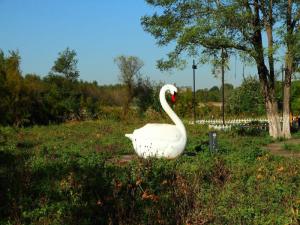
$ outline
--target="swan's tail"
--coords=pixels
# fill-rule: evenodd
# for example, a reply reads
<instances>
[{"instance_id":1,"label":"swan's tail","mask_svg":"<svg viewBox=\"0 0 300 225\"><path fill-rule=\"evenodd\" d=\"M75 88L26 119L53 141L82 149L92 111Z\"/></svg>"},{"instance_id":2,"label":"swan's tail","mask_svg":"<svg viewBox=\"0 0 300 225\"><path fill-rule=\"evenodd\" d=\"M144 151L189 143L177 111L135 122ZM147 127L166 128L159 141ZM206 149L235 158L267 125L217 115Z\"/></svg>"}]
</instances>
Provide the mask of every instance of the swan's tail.
<instances>
[{"instance_id":1,"label":"swan's tail","mask_svg":"<svg viewBox=\"0 0 300 225\"><path fill-rule=\"evenodd\" d=\"M133 138L133 134L125 134L126 138L127 136L132 142Z\"/></svg>"}]
</instances>

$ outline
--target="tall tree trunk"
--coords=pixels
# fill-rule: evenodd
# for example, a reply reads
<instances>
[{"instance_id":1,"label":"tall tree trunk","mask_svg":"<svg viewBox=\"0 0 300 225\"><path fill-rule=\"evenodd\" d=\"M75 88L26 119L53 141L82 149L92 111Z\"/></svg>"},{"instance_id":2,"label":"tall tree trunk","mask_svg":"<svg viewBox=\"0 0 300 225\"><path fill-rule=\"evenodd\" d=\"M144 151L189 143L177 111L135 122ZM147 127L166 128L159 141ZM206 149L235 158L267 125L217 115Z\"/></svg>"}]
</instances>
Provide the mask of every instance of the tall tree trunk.
<instances>
[{"instance_id":1,"label":"tall tree trunk","mask_svg":"<svg viewBox=\"0 0 300 225\"><path fill-rule=\"evenodd\" d=\"M293 41L292 42L293 38L292 39L294 27L292 23L292 0L288 0L287 4L286 19L287 33L286 44L287 50L285 60L285 78L284 87L283 108L283 130L282 130L284 138L291 138L290 125L290 114L291 110L290 109L291 87L291 79L293 72L293 63L294 59L292 51Z\"/></svg>"},{"instance_id":2,"label":"tall tree trunk","mask_svg":"<svg viewBox=\"0 0 300 225\"><path fill-rule=\"evenodd\" d=\"M291 55L289 50L288 50L285 62L286 67L285 70L285 77L284 88L283 107L283 136L286 138L291 138L290 125L290 114L291 110L290 110L291 90L291 79L293 71L293 56Z\"/></svg>"},{"instance_id":3,"label":"tall tree trunk","mask_svg":"<svg viewBox=\"0 0 300 225\"><path fill-rule=\"evenodd\" d=\"M284 137L288 139L291 138L290 125L290 105L291 87L291 73L290 69L286 68L285 71L285 78L284 87L283 106L283 121L282 132Z\"/></svg>"},{"instance_id":4,"label":"tall tree trunk","mask_svg":"<svg viewBox=\"0 0 300 225\"><path fill-rule=\"evenodd\" d=\"M272 10L268 11L263 0L261 3L262 8L260 8L259 0L254 0L254 9L253 24L256 29L253 35L252 40L256 53L255 52L255 57L259 78L261 84L263 95L264 95L266 111L269 124L269 135L274 138L278 138L282 136L280 121L278 113L278 108L275 96L274 68L273 50L272 21ZM266 66L264 56L264 52L262 40L261 28L260 9L262 10L264 20L264 24L267 31L268 43L269 50L268 55L270 72ZM272 1L270 1L269 10L272 5Z\"/></svg>"},{"instance_id":5,"label":"tall tree trunk","mask_svg":"<svg viewBox=\"0 0 300 225\"><path fill-rule=\"evenodd\" d=\"M266 31L268 43L268 52L269 72L269 78L270 84L271 86L275 86L275 81L274 62L274 50L273 43L274 45L273 36L273 1L271 0L269 0L269 4L266 6L264 0L262 0L261 3L261 12L262 10L264 24Z\"/></svg>"},{"instance_id":6,"label":"tall tree trunk","mask_svg":"<svg viewBox=\"0 0 300 225\"><path fill-rule=\"evenodd\" d=\"M266 101L267 119L268 117L269 125L269 135L274 138L278 138L282 137L281 127L280 122L280 118L278 114L278 108L277 103L274 99L270 98L269 97Z\"/></svg>"},{"instance_id":7,"label":"tall tree trunk","mask_svg":"<svg viewBox=\"0 0 300 225\"><path fill-rule=\"evenodd\" d=\"M265 102L266 112L269 124L269 135L274 138L278 138L282 137L281 127L279 114L278 113L278 107L277 102L275 96L275 87L271 85L269 85L267 79L268 71L265 65L261 61L260 65L258 62L258 67L257 67L259 75L261 85L263 94L265 99Z\"/></svg>"}]
</instances>

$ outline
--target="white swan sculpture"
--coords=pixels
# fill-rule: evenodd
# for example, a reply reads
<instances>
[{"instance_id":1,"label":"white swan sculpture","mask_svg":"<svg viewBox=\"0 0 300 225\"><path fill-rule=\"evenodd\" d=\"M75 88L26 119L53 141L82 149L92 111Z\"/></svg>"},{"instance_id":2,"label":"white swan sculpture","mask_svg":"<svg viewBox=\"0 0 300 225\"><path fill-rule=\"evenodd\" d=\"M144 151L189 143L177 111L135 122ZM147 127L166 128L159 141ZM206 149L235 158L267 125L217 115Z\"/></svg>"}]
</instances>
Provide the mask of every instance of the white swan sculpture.
<instances>
[{"instance_id":1,"label":"white swan sculpture","mask_svg":"<svg viewBox=\"0 0 300 225\"><path fill-rule=\"evenodd\" d=\"M180 155L183 151L185 147L187 138L185 128L182 122L179 118L174 112L168 104L165 97L166 92L169 91L172 95L172 100L175 101L175 97L177 90L175 86L168 84L161 88L159 97L161 105L164 110L169 116L176 125L168 124L147 124L143 127L135 130L132 134L124 134L132 141L135 152L141 157L146 158L150 157L163 158L168 158L170 159L175 158Z\"/></svg>"}]
</instances>

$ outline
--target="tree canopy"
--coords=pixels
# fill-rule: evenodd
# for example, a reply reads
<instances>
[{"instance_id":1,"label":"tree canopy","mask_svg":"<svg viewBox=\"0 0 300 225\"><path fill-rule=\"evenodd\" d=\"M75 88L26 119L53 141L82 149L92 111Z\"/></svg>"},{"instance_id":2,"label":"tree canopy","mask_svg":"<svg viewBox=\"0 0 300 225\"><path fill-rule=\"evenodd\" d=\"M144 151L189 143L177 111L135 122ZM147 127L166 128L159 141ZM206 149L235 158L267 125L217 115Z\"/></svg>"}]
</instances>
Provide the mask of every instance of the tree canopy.
<instances>
[{"instance_id":1,"label":"tree canopy","mask_svg":"<svg viewBox=\"0 0 300 225\"><path fill-rule=\"evenodd\" d=\"M296 55L296 44L299 37L299 30L292 36L286 33L284 29L287 25L285 20L288 7L288 1L284 0L273 1L263 0L192 0L188 1L176 0L145 0L148 4L157 8L157 11L152 15L146 15L141 18L141 22L144 30L154 36L159 46L171 44L176 44L174 50L167 55L167 59L162 59L158 60L158 67L161 69L169 69L183 64L185 60L181 57L184 52L192 56L196 56L207 58L207 53L215 57L221 48L235 50L239 53L247 56L254 61L260 59L261 54L273 53L280 47L276 44L284 44L287 39L293 39L295 43L294 47ZM270 51L263 52L264 43L260 40L262 32L275 25L277 26L276 32L282 35L276 35L273 47ZM299 2L289 0L292 5L292 10L291 14L292 20L291 24L296 28L299 24Z\"/></svg>"},{"instance_id":2,"label":"tree canopy","mask_svg":"<svg viewBox=\"0 0 300 225\"><path fill-rule=\"evenodd\" d=\"M300 2L292 0L280 0L276 1L260 0L192 0L188 1L178 0L145 0L148 4L157 8L156 12L152 15L147 15L141 18L141 22L144 30L154 36L159 46L171 44L175 44L175 48L167 55L167 59L160 59L157 64L160 69L165 70L177 67L181 67L185 64L184 53L200 59L199 62L206 62L212 59L219 58L220 50L228 52L233 51L241 56L245 56L256 64L258 74L265 103L266 110L269 121L269 131L271 136L276 138L282 136L290 138L289 121L290 81L291 76L296 70L297 52L296 47L299 43ZM275 61L278 56L278 50L281 46L285 51L284 55L285 59L285 80L284 121L282 130L280 123L275 95Z\"/></svg>"},{"instance_id":3,"label":"tree canopy","mask_svg":"<svg viewBox=\"0 0 300 225\"><path fill-rule=\"evenodd\" d=\"M130 103L132 102L134 95L134 91L136 83L140 75L140 71L144 64L142 60L135 56L126 56L122 55L115 58L114 61L117 65L120 71L119 78L122 83L126 86L127 90L127 99L124 103L124 108L123 106L124 114L125 115L126 115L128 111Z\"/></svg>"},{"instance_id":4,"label":"tree canopy","mask_svg":"<svg viewBox=\"0 0 300 225\"><path fill-rule=\"evenodd\" d=\"M78 62L77 57L76 59L77 54L75 50L71 50L70 48L66 48L64 51L60 52L58 57L55 61L51 71L52 72L49 73L54 74L58 73L58 75L62 75L66 78L70 80L76 80L79 76L79 72L77 68L77 64Z\"/></svg>"}]
</instances>

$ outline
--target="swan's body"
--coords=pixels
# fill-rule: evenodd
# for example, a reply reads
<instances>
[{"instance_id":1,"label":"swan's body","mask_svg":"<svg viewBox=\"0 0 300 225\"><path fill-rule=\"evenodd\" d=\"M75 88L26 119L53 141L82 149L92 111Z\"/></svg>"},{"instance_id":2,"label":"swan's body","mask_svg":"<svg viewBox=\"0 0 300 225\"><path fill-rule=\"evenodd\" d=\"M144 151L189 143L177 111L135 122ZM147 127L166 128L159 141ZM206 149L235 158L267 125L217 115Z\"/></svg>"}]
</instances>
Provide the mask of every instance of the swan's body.
<instances>
[{"instance_id":1,"label":"swan's body","mask_svg":"<svg viewBox=\"0 0 300 225\"><path fill-rule=\"evenodd\" d=\"M160 101L164 111L168 114L175 124L176 125L168 124L147 124L143 127L139 129L134 130L133 134L126 134L125 136L131 139L135 150L137 154L141 157L145 158L149 157L168 158L174 158L180 155L183 151L185 147L186 143L186 131L184 126L182 122L170 107L165 99L165 95L166 91L170 91L172 95L177 92L177 88L172 85L165 85L161 88L160 95Z\"/></svg>"}]
</instances>

